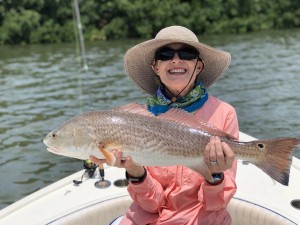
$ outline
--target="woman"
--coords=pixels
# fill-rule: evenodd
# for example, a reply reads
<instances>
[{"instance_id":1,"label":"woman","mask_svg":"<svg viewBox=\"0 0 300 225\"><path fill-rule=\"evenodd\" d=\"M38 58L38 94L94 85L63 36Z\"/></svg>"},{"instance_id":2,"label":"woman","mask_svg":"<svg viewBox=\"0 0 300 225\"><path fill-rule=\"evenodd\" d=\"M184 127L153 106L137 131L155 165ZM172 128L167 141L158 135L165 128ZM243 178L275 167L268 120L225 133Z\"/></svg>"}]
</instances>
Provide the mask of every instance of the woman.
<instances>
[{"instance_id":1,"label":"woman","mask_svg":"<svg viewBox=\"0 0 300 225\"><path fill-rule=\"evenodd\" d=\"M236 113L233 107L208 94L206 89L219 79L229 66L230 60L230 54L210 47L199 42L195 34L187 28L179 26L171 26L161 30L154 39L138 44L127 51L124 58L124 65L128 76L134 83L149 95L147 102L147 109L155 115L164 113L171 108L181 108L195 115L195 120L202 120L222 130L238 139L239 128ZM114 166L126 168L126 176L129 181L128 191L134 202L119 224L158 224L163 225L187 224L191 225L198 224L223 224L231 224L231 218L226 208L230 200L236 191L235 179L237 166L233 152L227 144L223 142L217 137L212 137L205 149L204 154L205 162L214 178L214 182L208 182L198 173L186 167L177 165L166 167L146 167L135 165L129 156L125 160L121 160L122 152L116 149L113 153L117 159ZM105 161L90 157L94 163L102 163Z\"/></svg>"}]
</instances>

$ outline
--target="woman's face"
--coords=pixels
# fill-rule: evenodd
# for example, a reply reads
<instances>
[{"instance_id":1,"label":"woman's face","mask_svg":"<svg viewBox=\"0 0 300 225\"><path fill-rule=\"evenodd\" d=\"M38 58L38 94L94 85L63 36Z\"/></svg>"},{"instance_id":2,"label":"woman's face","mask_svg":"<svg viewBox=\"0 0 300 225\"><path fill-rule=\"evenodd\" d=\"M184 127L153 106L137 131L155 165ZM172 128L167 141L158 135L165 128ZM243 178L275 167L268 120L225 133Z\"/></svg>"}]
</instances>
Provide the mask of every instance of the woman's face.
<instances>
[{"instance_id":1,"label":"woman's face","mask_svg":"<svg viewBox=\"0 0 300 225\"><path fill-rule=\"evenodd\" d=\"M183 55L185 51L185 53L189 53L190 48L185 45L181 43L172 43L172 44L165 46L158 51L156 62L152 67L154 71L159 77L161 81L173 95L176 95L180 92L180 96L184 96L190 92L194 86L195 81L197 74L201 71L203 67L203 63L199 60L198 61L198 56L194 58L192 53ZM167 57L172 55L172 50L180 50L184 50L181 57L181 53L175 52L174 57ZM180 58L188 58L188 60L182 59Z\"/></svg>"}]
</instances>

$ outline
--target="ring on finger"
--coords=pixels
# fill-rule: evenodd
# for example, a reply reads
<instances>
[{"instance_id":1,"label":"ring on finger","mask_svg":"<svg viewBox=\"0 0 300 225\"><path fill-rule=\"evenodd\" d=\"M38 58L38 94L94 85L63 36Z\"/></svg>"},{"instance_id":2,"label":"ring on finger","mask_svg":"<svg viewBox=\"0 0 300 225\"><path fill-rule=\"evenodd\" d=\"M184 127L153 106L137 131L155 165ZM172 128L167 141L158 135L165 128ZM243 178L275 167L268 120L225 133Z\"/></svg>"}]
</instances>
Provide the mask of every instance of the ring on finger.
<instances>
[{"instance_id":1,"label":"ring on finger","mask_svg":"<svg viewBox=\"0 0 300 225\"><path fill-rule=\"evenodd\" d=\"M218 165L218 161L214 161L210 160L209 159L210 165Z\"/></svg>"}]
</instances>

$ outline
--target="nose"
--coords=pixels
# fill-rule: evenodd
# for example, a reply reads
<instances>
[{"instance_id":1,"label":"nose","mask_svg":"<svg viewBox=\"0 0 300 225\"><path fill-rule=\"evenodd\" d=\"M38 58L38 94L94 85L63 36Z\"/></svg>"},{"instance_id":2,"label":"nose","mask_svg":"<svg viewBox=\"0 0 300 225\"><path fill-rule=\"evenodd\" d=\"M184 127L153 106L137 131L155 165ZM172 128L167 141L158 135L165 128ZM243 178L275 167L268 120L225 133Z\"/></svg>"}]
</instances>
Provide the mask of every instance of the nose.
<instances>
[{"instance_id":1,"label":"nose","mask_svg":"<svg viewBox=\"0 0 300 225\"><path fill-rule=\"evenodd\" d=\"M181 60L177 52L176 51L173 57L172 62L176 62L181 61Z\"/></svg>"}]
</instances>

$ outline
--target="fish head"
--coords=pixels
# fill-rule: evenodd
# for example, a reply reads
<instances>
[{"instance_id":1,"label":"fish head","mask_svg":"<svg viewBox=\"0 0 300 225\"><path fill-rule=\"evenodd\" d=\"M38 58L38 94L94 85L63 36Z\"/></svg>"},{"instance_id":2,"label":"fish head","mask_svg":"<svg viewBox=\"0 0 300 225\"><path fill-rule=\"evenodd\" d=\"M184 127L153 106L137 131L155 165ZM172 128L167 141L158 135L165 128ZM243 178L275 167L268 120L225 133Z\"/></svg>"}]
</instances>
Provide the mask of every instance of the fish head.
<instances>
[{"instance_id":1,"label":"fish head","mask_svg":"<svg viewBox=\"0 0 300 225\"><path fill-rule=\"evenodd\" d=\"M47 150L52 153L69 157L80 159L88 159L90 154L94 150L96 146L94 143L95 140L93 136L93 130L85 123L80 122L75 120L72 120L55 129L48 134L46 136L43 140L44 144L47 146Z\"/></svg>"}]
</instances>

